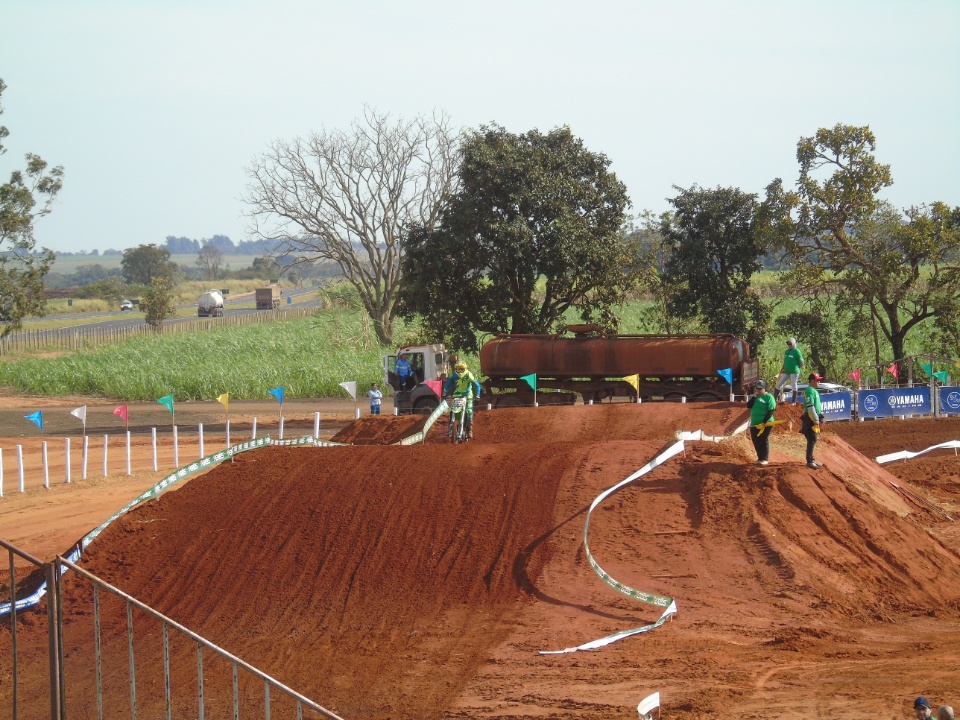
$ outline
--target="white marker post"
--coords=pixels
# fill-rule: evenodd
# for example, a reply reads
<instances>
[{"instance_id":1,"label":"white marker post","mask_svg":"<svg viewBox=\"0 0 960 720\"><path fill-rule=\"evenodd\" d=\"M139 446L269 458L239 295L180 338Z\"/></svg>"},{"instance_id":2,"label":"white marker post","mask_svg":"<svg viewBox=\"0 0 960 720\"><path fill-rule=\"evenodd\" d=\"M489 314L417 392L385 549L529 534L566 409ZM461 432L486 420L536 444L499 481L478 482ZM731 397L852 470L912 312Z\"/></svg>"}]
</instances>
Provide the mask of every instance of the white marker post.
<instances>
[{"instance_id":1,"label":"white marker post","mask_svg":"<svg viewBox=\"0 0 960 720\"><path fill-rule=\"evenodd\" d=\"M132 475L131 457L131 434L128 429L126 432L126 459L127 475L130 476Z\"/></svg>"},{"instance_id":2,"label":"white marker post","mask_svg":"<svg viewBox=\"0 0 960 720\"><path fill-rule=\"evenodd\" d=\"M47 445L47 441L42 441L41 445L42 447L42 459L44 478L44 487L49 489L49 475L48 468Z\"/></svg>"},{"instance_id":3,"label":"white marker post","mask_svg":"<svg viewBox=\"0 0 960 720\"><path fill-rule=\"evenodd\" d=\"M173 425L173 437L174 467L175 469L179 468L179 460L178 437L178 429L176 425Z\"/></svg>"},{"instance_id":4,"label":"white marker post","mask_svg":"<svg viewBox=\"0 0 960 720\"><path fill-rule=\"evenodd\" d=\"M228 417L225 424L225 448L230 448L230 421Z\"/></svg>"},{"instance_id":5,"label":"white marker post","mask_svg":"<svg viewBox=\"0 0 960 720\"><path fill-rule=\"evenodd\" d=\"M252 419L252 434L251 439L255 441L257 434L257 419L255 415Z\"/></svg>"},{"instance_id":6,"label":"white marker post","mask_svg":"<svg viewBox=\"0 0 960 720\"><path fill-rule=\"evenodd\" d=\"M2 448L0 448L0 497L3 497L3 465L2 452Z\"/></svg>"},{"instance_id":7,"label":"white marker post","mask_svg":"<svg viewBox=\"0 0 960 720\"><path fill-rule=\"evenodd\" d=\"M19 476L19 492L23 493L25 490L23 456L22 445L17 445L18 468Z\"/></svg>"},{"instance_id":8,"label":"white marker post","mask_svg":"<svg viewBox=\"0 0 960 720\"><path fill-rule=\"evenodd\" d=\"M205 455L204 450L204 440L203 425L201 422L199 425L199 459L202 460Z\"/></svg>"},{"instance_id":9,"label":"white marker post","mask_svg":"<svg viewBox=\"0 0 960 720\"><path fill-rule=\"evenodd\" d=\"M83 441L82 458L82 479L87 479L88 457L88 436L84 435Z\"/></svg>"},{"instance_id":10,"label":"white marker post","mask_svg":"<svg viewBox=\"0 0 960 720\"><path fill-rule=\"evenodd\" d=\"M152 466L155 473L158 469L157 446L157 432L155 427L151 428L152 444L152 458L153 462Z\"/></svg>"},{"instance_id":11,"label":"white marker post","mask_svg":"<svg viewBox=\"0 0 960 720\"><path fill-rule=\"evenodd\" d=\"M316 411L314 419L314 430L313 435L315 439L319 439L320 435L320 413Z\"/></svg>"},{"instance_id":12,"label":"white marker post","mask_svg":"<svg viewBox=\"0 0 960 720\"><path fill-rule=\"evenodd\" d=\"M103 438L104 443L103 446L103 476L106 477L108 476L108 435L104 435Z\"/></svg>"},{"instance_id":13,"label":"white marker post","mask_svg":"<svg viewBox=\"0 0 960 720\"><path fill-rule=\"evenodd\" d=\"M71 484L71 445L70 438L65 438L65 480L67 484Z\"/></svg>"},{"instance_id":14,"label":"white marker post","mask_svg":"<svg viewBox=\"0 0 960 720\"><path fill-rule=\"evenodd\" d=\"M279 418L279 428L278 432L279 432L278 438L282 441L284 434L284 417L281 415Z\"/></svg>"}]
</instances>

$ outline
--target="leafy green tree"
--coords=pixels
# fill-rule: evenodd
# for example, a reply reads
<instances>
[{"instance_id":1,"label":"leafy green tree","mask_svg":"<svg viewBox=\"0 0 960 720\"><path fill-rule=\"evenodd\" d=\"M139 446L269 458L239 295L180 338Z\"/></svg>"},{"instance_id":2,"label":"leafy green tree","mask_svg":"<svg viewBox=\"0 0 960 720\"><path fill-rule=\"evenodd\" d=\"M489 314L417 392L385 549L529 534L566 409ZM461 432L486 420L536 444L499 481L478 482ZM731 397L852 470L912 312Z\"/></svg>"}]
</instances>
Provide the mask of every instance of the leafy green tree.
<instances>
[{"instance_id":1,"label":"leafy green tree","mask_svg":"<svg viewBox=\"0 0 960 720\"><path fill-rule=\"evenodd\" d=\"M664 219L662 230L670 245L670 254L666 264L665 280L673 289L668 301L668 310L678 318L698 318L711 333L732 333L744 338L755 348L760 345L768 329L771 312L751 286L751 277L761 269L761 258L765 251L763 241L766 219L756 195L733 188L702 189L695 185L689 189L676 188L681 193L669 201L674 207L673 215Z\"/></svg>"},{"instance_id":2,"label":"leafy green tree","mask_svg":"<svg viewBox=\"0 0 960 720\"><path fill-rule=\"evenodd\" d=\"M838 125L831 129L820 129L815 136L799 140L797 154L801 172L795 196L782 195L783 208L797 208L792 231L783 242L796 264L789 280L799 285L828 289L841 295L850 305L865 305L896 360L905 357L905 341L910 332L929 319L955 316L960 299L960 234L956 220L959 211L940 202L908 208L903 214L877 197L879 191L893 183L889 165L879 164L874 156L875 137L868 127ZM877 348L877 363L883 361Z\"/></svg>"},{"instance_id":3,"label":"leafy green tree","mask_svg":"<svg viewBox=\"0 0 960 720\"><path fill-rule=\"evenodd\" d=\"M426 329L468 351L477 348L476 333L541 333L553 330L568 310L574 309L582 319L614 330L618 322L614 312L632 283L625 269L628 259L621 229L628 200L625 187L608 168L611 162L602 154L588 151L566 126L544 134L535 130L517 136L496 125L466 135L459 172L460 188L446 203L438 227L421 225L410 228L402 241L404 285L400 295L401 312L405 317L421 316Z\"/></svg>"},{"instance_id":4,"label":"leafy green tree","mask_svg":"<svg viewBox=\"0 0 960 720\"><path fill-rule=\"evenodd\" d=\"M51 168L37 155L28 152L26 156L26 170L13 170L8 181L0 186L0 325L4 336L19 328L24 317L43 314L45 309L44 291L44 279L49 271L55 256L51 250L36 251L34 228L36 221L50 212L53 201L62 187L63 169L59 166ZM0 126L0 157L7 152L2 143L9 134L7 127ZM7 85L0 78L0 98ZM0 104L0 115L4 110Z\"/></svg>"},{"instance_id":5,"label":"leafy green tree","mask_svg":"<svg viewBox=\"0 0 960 720\"><path fill-rule=\"evenodd\" d=\"M142 244L136 247L125 250L121 261L121 270L124 278L128 283L150 285L155 278L171 279L177 271L177 265L170 259L170 251L166 248L161 248L154 244Z\"/></svg>"},{"instance_id":6,"label":"leafy green tree","mask_svg":"<svg viewBox=\"0 0 960 720\"><path fill-rule=\"evenodd\" d=\"M145 312L145 322L156 331L160 332L165 319L175 315L176 309L173 282L167 277L154 277L140 301L139 308Z\"/></svg>"},{"instance_id":7,"label":"leafy green tree","mask_svg":"<svg viewBox=\"0 0 960 720\"><path fill-rule=\"evenodd\" d=\"M250 184L246 195L255 234L275 241L274 259L290 259L298 265L312 265L320 260L335 263L343 277L355 287L381 344L392 344L395 308L400 282L400 238L405 226L416 224L431 228L438 217L442 201L452 190L455 174L457 137L445 116L393 122L389 116L367 109L362 120L354 122L350 132L325 131L288 142L278 141L248 169Z\"/></svg>"}]
</instances>

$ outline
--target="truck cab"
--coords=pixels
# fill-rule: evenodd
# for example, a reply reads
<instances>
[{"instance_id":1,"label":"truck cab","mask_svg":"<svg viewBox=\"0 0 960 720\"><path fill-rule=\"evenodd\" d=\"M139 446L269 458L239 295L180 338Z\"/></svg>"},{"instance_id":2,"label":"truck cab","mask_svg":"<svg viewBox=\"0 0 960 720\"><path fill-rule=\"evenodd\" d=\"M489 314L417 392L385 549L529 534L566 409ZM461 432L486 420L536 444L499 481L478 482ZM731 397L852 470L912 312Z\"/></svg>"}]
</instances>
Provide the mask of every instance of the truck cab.
<instances>
[{"instance_id":1,"label":"truck cab","mask_svg":"<svg viewBox=\"0 0 960 720\"><path fill-rule=\"evenodd\" d=\"M391 389L398 414L421 413L429 413L439 405L442 394L442 384L449 372L448 361L448 354L442 344L401 347L394 353L383 356L384 381ZM401 389L399 379L395 371L396 363L401 353L406 353L415 381L411 388Z\"/></svg>"}]
</instances>

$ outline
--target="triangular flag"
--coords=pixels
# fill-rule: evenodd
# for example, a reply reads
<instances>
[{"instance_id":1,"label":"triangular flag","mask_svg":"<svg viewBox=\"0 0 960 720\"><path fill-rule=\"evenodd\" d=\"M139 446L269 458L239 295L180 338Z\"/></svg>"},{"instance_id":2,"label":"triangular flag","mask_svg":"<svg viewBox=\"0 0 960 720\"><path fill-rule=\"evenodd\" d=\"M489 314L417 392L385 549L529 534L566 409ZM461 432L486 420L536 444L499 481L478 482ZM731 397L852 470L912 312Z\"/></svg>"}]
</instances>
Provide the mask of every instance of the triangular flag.
<instances>
[{"instance_id":1,"label":"triangular flag","mask_svg":"<svg viewBox=\"0 0 960 720\"><path fill-rule=\"evenodd\" d=\"M635 390L639 395L639 374L634 374L627 376L623 377L623 380L630 384Z\"/></svg>"},{"instance_id":2,"label":"triangular flag","mask_svg":"<svg viewBox=\"0 0 960 720\"><path fill-rule=\"evenodd\" d=\"M348 392L355 401L356 399L356 381L346 381L339 383L339 386Z\"/></svg>"},{"instance_id":3,"label":"triangular flag","mask_svg":"<svg viewBox=\"0 0 960 720\"><path fill-rule=\"evenodd\" d=\"M71 415L77 417L85 425L87 410L87 406L85 405L75 409L70 412Z\"/></svg>"},{"instance_id":4,"label":"triangular flag","mask_svg":"<svg viewBox=\"0 0 960 720\"><path fill-rule=\"evenodd\" d=\"M118 406L112 413L118 416L126 423L128 422L128 404Z\"/></svg>"},{"instance_id":5,"label":"triangular flag","mask_svg":"<svg viewBox=\"0 0 960 720\"><path fill-rule=\"evenodd\" d=\"M276 398L278 402L283 403L284 393L284 386L281 386L274 389L267 391Z\"/></svg>"},{"instance_id":6,"label":"triangular flag","mask_svg":"<svg viewBox=\"0 0 960 720\"><path fill-rule=\"evenodd\" d=\"M43 429L42 411L36 411L36 412L23 416L37 425L39 429Z\"/></svg>"},{"instance_id":7,"label":"triangular flag","mask_svg":"<svg viewBox=\"0 0 960 720\"><path fill-rule=\"evenodd\" d=\"M941 384L946 384L948 376L947 370L935 372L934 371L933 376L941 382Z\"/></svg>"},{"instance_id":8,"label":"triangular flag","mask_svg":"<svg viewBox=\"0 0 960 720\"><path fill-rule=\"evenodd\" d=\"M861 371L858 367L854 372L850 373L847 377L855 380L859 384L861 380Z\"/></svg>"},{"instance_id":9,"label":"triangular flag","mask_svg":"<svg viewBox=\"0 0 960 720\"><path fill-rule=\"evenodd\" d=\"M537 379L536 372L528 375L519 377L520 379L526 381L532 390L537 391Z\"/></svg>"},{"instance_id":10,"label":"triangular flag","mask_svg":"<svg viewBox=\"0 0 960 720\"><path fill-rule=\"evenodd\" d=\"M225 409L225 412L228 412L229 393L225 393L218 396L217 401L224 405Z\"/></svg>"},{"instance_id":11,"label":"triangular flag","mask_svg":"<svg viewBox=\"0 0 960 720\"><path fill-rule=\"evenodd\" d=\"M732 368L727 368L725 369L720 369L717 371L718 375L726 380L732 388Z\"/></svg>"},{"instance_id":12,"label":"triangular flag","mask_svg":"<svg viewBox=\"0 0 960 720\"><path fill-rule=\"evenodd\" d=\"M431 389L438 397L442 397L442 382L439 380L428 380L423 383Z\"/></svg>"},{"instance_id":13,"label":"triangular flag","mask_svg":"<svg viewBox=\"0 0 960 720\"><path fill-rule=\"evenodd\" d=\"M174 414L174 394L170 394L157 399L157 402L163 405L168 409L171 414Z\"/></svg>"},{"instance_id":14,"label":"triangular flag","mask_svg":"<svg viewBox=\"0 0 960 720\"><path fill-rule=\"evenodd\" d=\"M898 367L895 361L891 366L886 369L886 371L892 374L895 378L895 379L899 380L898 371Z\"/></svg>"},{"instance_id":15,"label":"triangular flag","mask_svg":"<svg viewBox=\"0 0 960 720\"><path fill-rule=\"evenodd\" d=\"M921 364L921 367L928 376L932 376L933 375L932 364L927 363L929 364Z\"/></svg>"}]
</instances>

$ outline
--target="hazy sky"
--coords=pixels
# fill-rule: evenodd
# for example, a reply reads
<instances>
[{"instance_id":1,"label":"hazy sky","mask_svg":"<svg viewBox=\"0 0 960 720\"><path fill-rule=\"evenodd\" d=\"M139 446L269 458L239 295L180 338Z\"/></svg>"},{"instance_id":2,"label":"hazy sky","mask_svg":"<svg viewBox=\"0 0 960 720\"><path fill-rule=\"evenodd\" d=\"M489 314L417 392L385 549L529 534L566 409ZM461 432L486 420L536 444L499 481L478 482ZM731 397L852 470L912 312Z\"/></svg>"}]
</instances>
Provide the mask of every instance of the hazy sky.
<instances>
[{"instance_id":1,"label":"hazy sky","mask_svg":"<svg viewBox=\"0 0 960 720\"><path fill-rule=\"evenodd\" d=\"M838 123L870 126L877 138L877 158L891 165L895 185L883 195L901 208L939 199L960 206L960 3L955 0L741 0L641 0L444 2L280 0L5 0L0 11L0 76L7 84L0 123L10 130L0 176L22 166L25 151L65 167L65 185L52 214L37 224L38 244L60 251L122 249L179 235L202 240L221 233L238 242L248 238L240 197L247 183L245 168L276 139L288 140L324 128L346 128L368 106L406 118L444 110L460 128L495 122L516 133L568 125L590 150L605 153L630 194L634 212L666 210L674 186L733 186L758 194L776 176L792 187L799 175L795 155L797 139Z\"/></svg>"}]
</instances>

